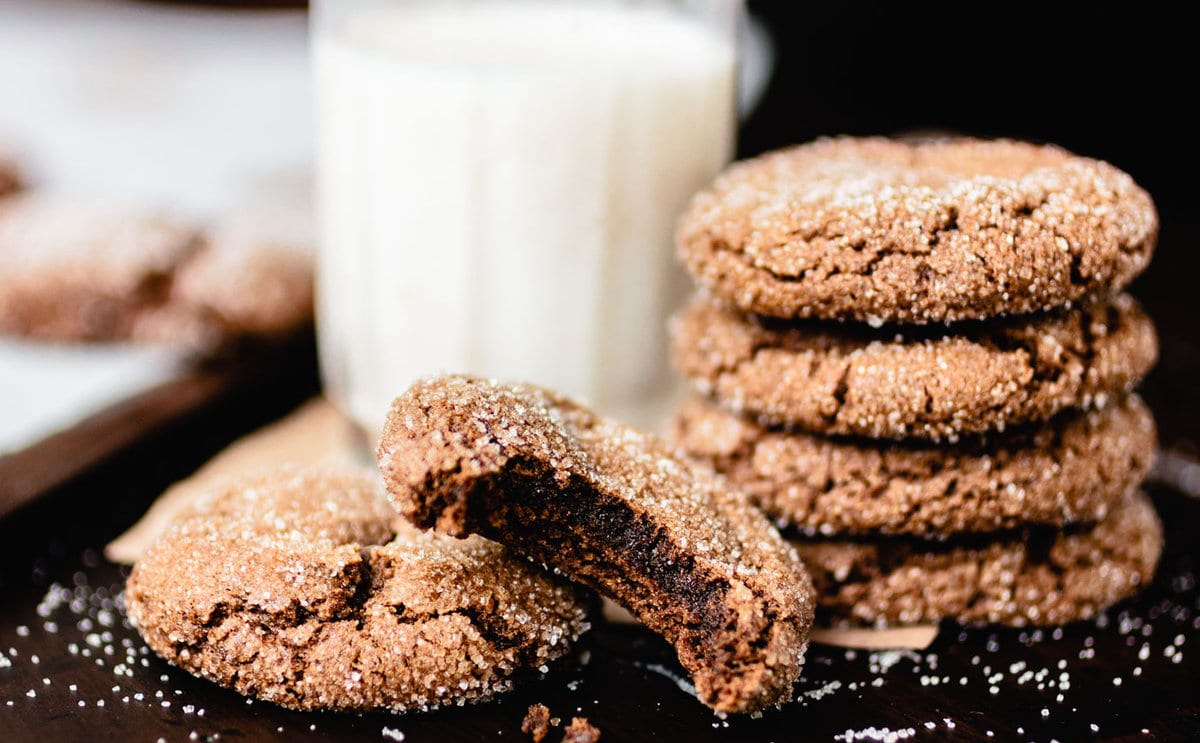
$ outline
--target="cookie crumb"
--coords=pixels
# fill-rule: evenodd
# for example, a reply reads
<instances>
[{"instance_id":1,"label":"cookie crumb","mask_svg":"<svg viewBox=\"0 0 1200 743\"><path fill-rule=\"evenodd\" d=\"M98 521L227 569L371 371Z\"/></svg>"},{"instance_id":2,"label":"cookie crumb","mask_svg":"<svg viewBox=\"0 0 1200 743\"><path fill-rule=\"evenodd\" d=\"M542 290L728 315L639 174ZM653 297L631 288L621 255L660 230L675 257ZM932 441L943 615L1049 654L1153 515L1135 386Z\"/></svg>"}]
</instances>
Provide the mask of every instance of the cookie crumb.
<instances>
[{"instance_id":1,"label":"cookie crumb","mask_svg":"<svg viewBox=\"0 0 1200 743\"><path fill-rule=\"evenodd\" d=\"M530 735L535 743L540 743L548 735L550 724L550 712L547 706L539 703L531 705L528 709L527 713L521 724L521 732Z\"/></svg>"},{"instance_id":2,"label":"cookie crumb","mask_svg":"<svg viewBox=\"0 0 1200 743\"><path fill-rule=\"evenodd\" d=\"M595 743L601 738L601 731L582 717L574 717L569 725L565 728L564 733L563 743Z\"/></svg>"}]
</instances>

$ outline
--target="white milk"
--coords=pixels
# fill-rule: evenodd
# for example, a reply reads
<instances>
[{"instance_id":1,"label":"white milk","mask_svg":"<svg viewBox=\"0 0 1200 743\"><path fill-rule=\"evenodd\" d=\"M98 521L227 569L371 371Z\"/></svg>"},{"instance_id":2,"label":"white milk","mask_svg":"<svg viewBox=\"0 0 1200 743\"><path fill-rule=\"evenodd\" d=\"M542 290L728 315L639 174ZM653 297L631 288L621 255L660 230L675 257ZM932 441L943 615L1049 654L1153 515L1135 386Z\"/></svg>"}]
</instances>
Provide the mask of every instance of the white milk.
<instances>
[{"instance_id":1,"label":"white milk","mask_svg":"<svg viewBox=\"0 0 1200 743\"><path fill-rule=\"evenodd\" d=\"M378 431L391 400L418 377L440 372L466 372L536 382L591 401L602 410L648 424L656 403L672 388L666 360L665 322L685 285L673 260L673 222L692 193L710 181L731 155L734 120L734 49L700 22L654 8L560 2L467 5L393 5L322 26L315 37L320 245L318 317L322 365L329 394L365 428Z\"/></svg>"}]
</instances>

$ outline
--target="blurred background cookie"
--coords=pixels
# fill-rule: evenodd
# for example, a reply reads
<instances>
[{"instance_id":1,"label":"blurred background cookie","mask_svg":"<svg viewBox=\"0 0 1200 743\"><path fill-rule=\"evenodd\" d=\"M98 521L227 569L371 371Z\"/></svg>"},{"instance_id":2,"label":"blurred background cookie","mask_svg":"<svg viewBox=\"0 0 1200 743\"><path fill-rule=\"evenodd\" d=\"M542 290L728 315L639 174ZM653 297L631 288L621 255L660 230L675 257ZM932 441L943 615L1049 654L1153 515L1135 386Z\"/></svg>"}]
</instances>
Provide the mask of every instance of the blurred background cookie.
<instances>
[{"instance_id":1,"label":"blurred background cookie","mask_svg":"<svg viewBox=\"0 0 1200 743\"><path fill-rule=\"evenodd\" d=\"M201 232L186 222L100 205L24 195L0 201L0 333L59 341L104 340L130 337L138 315L164 302L175 270L202 248Z\"/></svg>"},{"instance_id":2,"label":"blurred background cookie","mask_svg":"<svg viewBox=\"0 0 1200 743\"><path fill-rule=\"evenodd\" d=\"M264 216L217 224L209 234L184 221L96 205L86 205L35 195L23 195L0 201L0 334L64 342L134 340L179 348L201 356L214 354L243 339L278 337L312 322L312 256L305 238L308 224L300 219L300 227L289 226L287 218Z\"/></svg>"},{"instance_id":3,"label":"blurred background cookie","mask_svg":"<svg viewBox=\"0 0 1200 743\"><path fill-rule=\"evenodd\" d=\"M20 175L15 162L0 150L0 197L5 196L19 189L21 185Z\"/></svg>"},{"instance_id":4,"label":"blurred background cookie","mask_svg":"<svg viewBox=\"0 0 1200 743\"><path fill-rule=\"evenodd\" d=\"M139 317L131 333L134 339L185 347L202 355L215 353L243 340L280 337L312 323L313 315L313 262L310 220L298 212L253 212L218 222L209 233L203 249L177 270L164 303Z\"/></svg>"}]
</instances>

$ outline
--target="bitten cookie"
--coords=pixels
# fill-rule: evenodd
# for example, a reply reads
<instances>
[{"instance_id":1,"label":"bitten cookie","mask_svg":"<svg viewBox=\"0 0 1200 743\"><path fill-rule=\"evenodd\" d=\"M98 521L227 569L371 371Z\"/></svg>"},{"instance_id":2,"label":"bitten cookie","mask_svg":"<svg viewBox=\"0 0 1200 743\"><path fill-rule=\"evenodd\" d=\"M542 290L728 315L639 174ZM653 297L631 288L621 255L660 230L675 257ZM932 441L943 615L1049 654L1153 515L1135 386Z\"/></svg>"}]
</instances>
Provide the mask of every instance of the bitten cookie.
<instances>
[{"instance_id":1,"label":"bitten cookie","mask_svg":"<svg viewBox=\"0 0 1200 743\"><path fill-rule=\"evenodd\" d=\"M987 532L1033 524L1057 526L1099 520L1137 489L1152 465L1156 444L1154 417L1135 394L1095 411L1065 414L1040 427L943 446L914 442L899 443L837 438L765 428L694 396L685 402L673 424L673 440L685 451L711 465L756 502L781 528L788 526L815 535L904 534L941 538L963 532Z\"/></svg>"},{"instance_id":2,"label":"bitten cookie","mask_svg":"<svg viewBox=\"0 0 1200 743\"><path fill-rule=\"evenodd\" d=\"M180 517L133 569L124 597L129 617L156 653L186 670L247 695L299 710L423 710L446 704L482 701L510 688L512 673L563 655L587 626L588 599L580 589L478 537L462 540L416 530L392 512L373 473L354 470L291 469L232 482Z\"/></svg>"},{"instance_id":3,"label":"bitten cookie","mask_svg":"<svg viewBox=\"0 0 1200 743\"><path fill-rule=\"evenodd\" d=\"M539 563L550 565L613 598L674 645L681 663L693 677L700 701L721 712L750 712L786 701L800 672L813 612L812 588L803 566L767 520L742 496L706 470L681 461L658 438L596 415L570 400L534 386L501 384L469 377L446 377L417 383L393 403L378 450L381 471L397 507L416 524L458 535L477 533L507 545Z\"/></svg>"},{"instance_id":4,"label":"bitten cookie","mask_svg":"<svg viewBox=\"0 0 1200 743\"><path fill-rule=\"evenodd\" d=\"M96 340L129 337L138 314L162 303L169 289L172 272L202 246L201 234L190 227L174 221L88 206L51 201L29 195L0 200L0 333L56 340Z\"/></svg>"},{"instance_id":5,"label":"bitten cookie","mask_svg":"<svg viewBox=\"0 0 1200 743\"><path fill-rule=\"evenodd\" d=\"M1065 532L1034 531L1001 537L989 542L976 538L966 542L926 543L911 541L851 542L795 541L797 548L813 574L818 589L819 615L835 623L883 626L955 620L970 624L1053 625L1089 618L1113 604L1134 595L1152 580L1163 545L1162 527L1148 498L1140 493L1113 511L1107 519L1091 527Z\"/></svg>"},{"instance_id":6,"label":"bitten cookie","mask_svg":"<svg viewBox=\"0 0 1200 743\"><path fill-rule=\"evenodd\" d=\"M1157 361L1158 346L1153 324L1133 298L1122 294L1111 301L1051 314L942 327L908 327L897 330L873 330L864 326L816 322L786 324L739 314L699 296L672 321L673 361L695 388L730 408L771 425L792 425L816 432L882 438L954 439L961 434L981 433L1050 418L1065 409L1093 407L1134 388Z\"/></svg>"},{"instance_id":7,"label":"bitten cookie","mask_svg":"<svg viewBox=\"0 0 1200 743\"><path fill-rule=\"evenodd\" d=\"M1058 148L1017 142L964 139L910 142L877 138L835 138L787 149L735 164L693 200L680 222L676 238L680 255L698 282L716 297L747 312L784 318L849 319L877 324L885 322L922 323L974 319L1047 310L1120 289L1147 266L1158 233L1157 213L1149 196L1127 174L1103 162L1077 156Z\"/></svg>"}]
</instances>

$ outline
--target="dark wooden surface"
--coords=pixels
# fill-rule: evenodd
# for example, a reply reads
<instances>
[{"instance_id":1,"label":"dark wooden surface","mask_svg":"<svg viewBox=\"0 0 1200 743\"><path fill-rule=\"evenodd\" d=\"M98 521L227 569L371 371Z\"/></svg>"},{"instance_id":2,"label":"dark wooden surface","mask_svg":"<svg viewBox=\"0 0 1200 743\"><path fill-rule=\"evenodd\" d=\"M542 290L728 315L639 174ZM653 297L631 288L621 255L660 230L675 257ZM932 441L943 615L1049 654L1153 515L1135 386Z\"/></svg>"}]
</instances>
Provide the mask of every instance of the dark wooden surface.
<instances>
[{"instance_id":1,"label":"dark wooden surface","mask_svg":"<svg viewBox=\"0 0 1200 743\"><path fill-rule=\"evenodd\" d=\"M241 698L171 667L150 655L113 606L125 572L101 559L98 549L132 522L167 484L193 470L227 442L289 410L313 392L317 383L310 340L220 373L226 381L197 405L157 420L151 432L0 521L0 656L0 740L232 740L289 739L387 740L398 731L409 741L520 739L519 724L529 703L545 702L557 717L585 716L603 730L604 740L818 740L925 739L1000 740L1186 740L1200 738L1200 596L1194 572L1200 559L1195 532L1200 523L1200 501L1164 485L1150 488L1167 527L1167 551L1153 586L1137 600L1110 611L1101 621L1040 630L962 629L947 623L933 646L922 653L853 652L817 645L810 650L798 702L755 719L717 719L679 687L682 674L667 645L641 629L603 625L589 635L579 656L558 665L544 678L525 678L515 692L491 704L409 716L301 714ZM1197 453L1200 357L1195 326L1193 227L1167 225L1156 264L1135 288L1159 324L1164 358L1144 388L1157 413L1164 447L1191 457ZM69 465L72 454L65 446L58 456Z\"/></svg>"},{"instance_id":2,"label":"dark wooden surface","mask_svg":"<svg viewBox=\"0 0 1200 743\"><path fill-rule=\"evenodd\" d=\"M49 492L101 463L122 449L167 429L173 424L250 385L279 365L289 365L313 351L311 328L301 336L280 341L277 345L257 349L224 362L182 367L176 378L89 416L72 427L57 433L23 450L0 456L0 518L18 509L24 504ZM310 378L305 389L315 389L315 383Z\"/></svg>"}]
</instances>

